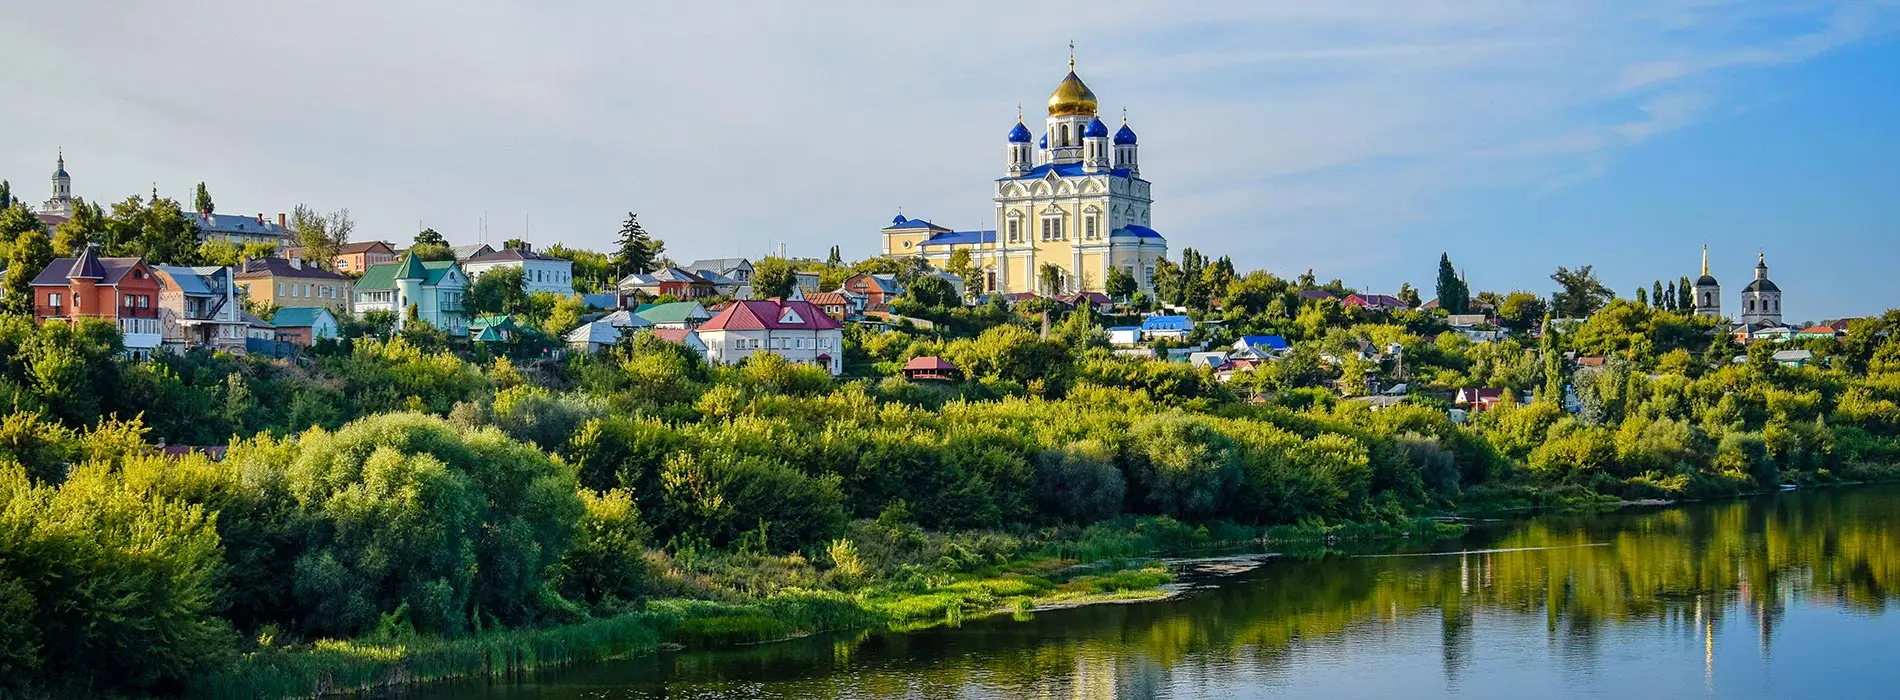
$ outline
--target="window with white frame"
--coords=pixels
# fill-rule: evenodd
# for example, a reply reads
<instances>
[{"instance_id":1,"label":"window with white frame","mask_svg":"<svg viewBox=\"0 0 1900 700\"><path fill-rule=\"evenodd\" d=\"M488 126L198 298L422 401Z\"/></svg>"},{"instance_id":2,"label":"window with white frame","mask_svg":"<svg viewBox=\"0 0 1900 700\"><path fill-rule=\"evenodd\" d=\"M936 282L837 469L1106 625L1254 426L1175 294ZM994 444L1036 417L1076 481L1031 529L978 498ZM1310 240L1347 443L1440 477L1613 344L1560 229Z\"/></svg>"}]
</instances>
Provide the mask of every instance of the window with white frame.
<instances>
[{"instance_id":1,"label":"window with white frame","mask_svg":"<svg viewBox=\"0 0 1900 700\"><path fill-rule=\"evenodd\" d=\"M1060 217L1047 217L1042 219L1041 236L1041 240L1046 241L1054 241L1062 239L1062 222Z\"/></svg>"}]
</instances>

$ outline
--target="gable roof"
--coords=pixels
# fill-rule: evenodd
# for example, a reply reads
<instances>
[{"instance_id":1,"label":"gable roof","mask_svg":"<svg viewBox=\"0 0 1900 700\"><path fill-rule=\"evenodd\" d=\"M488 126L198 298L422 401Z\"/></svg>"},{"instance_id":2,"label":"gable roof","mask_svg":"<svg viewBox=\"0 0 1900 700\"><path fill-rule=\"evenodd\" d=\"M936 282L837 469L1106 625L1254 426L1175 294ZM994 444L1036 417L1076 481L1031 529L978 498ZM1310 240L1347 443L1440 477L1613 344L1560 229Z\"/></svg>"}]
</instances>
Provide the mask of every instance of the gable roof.
<instances>
[{"instance_id":1,"label":"gable roof","mask_svg":"<svg viewBox=\"0 0 1900 700\"><path fill-rule=\"evenodd\" d=\"M844 294L836 292L812 292L804 295L804 300L814 305L821 306L841 306L848 305L849 301Z\"/></svg>"},{"instance_id":2,"label":"gable roof","mask_svg":"<svg viewBox=\"0 0 1900 700\"><path fill-rule=\"evenodd\" d=\"M621 334L621 328L602 320L584 324L568 332L564 337L568 342L584 342L600 344L614 344L618 342Z\"/></svg>"},{"instance_id":3,"label":"gable roof","mask_svg":"<svg viewBox=\"0 0 1900 700\"><path fill-rule=\"evenodd\" d=\"M237 273L237 279L250 279L268 277L278 277L312 279L332 279L341 280L346 278L342 275L310 265L304 265L300 268L294 266L287 258L268 257L246 261L243 266L243 270Z\"/></svg>"},{"instance_id":4,"label":"gable roof","mask_svg":"<svg viewBox=\"0 0 1900 700\"><path fill-rule=\"evenodd\" d=\"M696 302L685 301L654 304L644 304L637 306L632 313L653 324L664 323L682 323L696 318L701 319L709 318L710 314L703 306Z\"/></svg>"},{"instance_id":5,"label":"gable roof","mask_svg":"<svg viewBox=\"0 0 1900 700\"><path fill-rule=\"evenodd\" d=\"M696 270L708 270L722 273L729 270L742 269L751 269L752 265L748 259L741 257L733 257L729 258L720 258L695 260L683 267L687 269Z\"/></svg>"},{"instance_id":6,"label":"gable roof","mask_svg":"<svg viewBox=\"0 0 1900 700\"><path fill-rule=\"evenodd\" d=\"M700 331L719 330L824 330L841 328L839 322L823 313L807 301L785 300L747 300L734 302L710 320L700 326ZM787 310L796 315L795 319L788 315Z\"/></svg>"},{"instance_id":7,"label":"gable roof","mask_svg":"<svg viewBox=\"0 0 1900 700\"><path fill-rule=\"evenodd\" d=\"M330 324L336 324L336 319L326 306L313 306L311 307L284 307L278 309L272 320L273 325L280 327L296 328L313 327L324 318L328 316Z\"/></svg>"},{"instance_id":8,"label":"gable roof","mask_svg":"<svg viewBox=\"0 0 1900 700\"><path fill-rule=\"evenodd\" d=\"M1144 330L1190 330L1193 326L1193 322L1188 316L1176 315L1158 315L1144 318L1140 327Z\"/></svg>"},{"instance_id":9,"label":"gable roof","mask_svg":"<svg viewBox=\"0 0 1900 700\"><path fill-rule=\"evenodd\" d=\"M493 251L492 247L486 244L455 246L451 248L454 255L457 260L462 260Z\"/></svg>"},{"instance_id":10,"label":"gable roof","mask_svg":"<svg viewBox=\"0 0 1900 700\"><path fill-rule=\"evenodd\" d=\"M522 250L518 248L505 248L501 250L493 250L476 254L462 261L466 263L523 261L529 260L548 261L565 260L530 250Z\"/></svg>"},{"instance_id":11,"label":"gable roof","mask_svg":"<svg viewBox=\"0 0 1900 700\"><path fill-rule=\"evenodd\" d=\"M142 259L137 257L104 257L82 256L88 260L86 275L100 280L97 284L104 286L117 285L125 275L140 263ZM33 279L30 286L52 286L65 287L69 285L69 277L80 258L69 257L55 259Z\"/></svg>"},{"instance_id":12,"label":"gable roof","mask_svg":"<svg viewBox=\"0 0 1900 700\"><path fill-rule=\"evenodd\" d=\"M1275 350L1284 350L1290 347L1285 338L1279 335L1254 335L1252 336L1243 336L1239 339L1240 343L1247 347L1262 346Z\"/></svg>"},{"instance_id":13,"label":"gable roof","mask_svg":"<svg viewBox=\"0 0 1900 700\"><path fill-rule=\"evenodd\" d=\"M944 371L959 370L954 364L938 356L922 356L913 358L906 363L904 370L929 371Z\"/></svg>"},{"instance_id":14,"label":"gable roof","mask_svg":"<svg viewBox=\"0 0 1900 700\"><path fill-rule=\"evenodd\" d=\"M459 269L455 261L420 261L411 256L405 256L404 261L377 264L368 268L355 285L358 290L369 291L394 289L396 281L407 266L413 264L421 270L407 270L419 276L424 286L438 286L452 270ZM404 279L412 279L417 277L400 277Z\"/></svg>"},{"instance_id":15,"label":"gable roof","mask_svg":"<svg viewBox=\"0 0 1900 700\"><path fill-rule=\"evenodd\" d=\"M170 279L179 292L188 296L208 297L225 295L224 277L228 272L229 268L214 266L183 266L153 265L150 268Z\"/></svg>"},{"instance_id":16,"label":"gable roof","mask_svg":"<svg viewBox=\"0 0 1900 700\"><path fill-rule=\"evenodd\" d=\"M222 234L226 235L235 234L253 236L285 236L287 231L275 222L261 217L199 212L201 213L187 213L186 217L196 225L201 233Z\"/></svg>"},{"instance_id":17,"label":"gable roof","mask_svg":"<svg viewBox=\"0 0 1900 700\"><path fill-rule=\"evenodd\" d=\"M624 328L641 328L653 326L653 322L626 309L620 309L603 316L596 321Z\"/></svg>"},{"instance_id":18,"label":"gable roof","mask_svg":"<svg viewBox=\"0 0 1900 700\"><path fill-rule=\"evenodd\" d=\"M340 247L338 250L338 255L348 254L365 253L379 248L394 255L395 250L391 245L382 241L365 241L361 242L350 243Z\"/></svg>"}]
</instances>

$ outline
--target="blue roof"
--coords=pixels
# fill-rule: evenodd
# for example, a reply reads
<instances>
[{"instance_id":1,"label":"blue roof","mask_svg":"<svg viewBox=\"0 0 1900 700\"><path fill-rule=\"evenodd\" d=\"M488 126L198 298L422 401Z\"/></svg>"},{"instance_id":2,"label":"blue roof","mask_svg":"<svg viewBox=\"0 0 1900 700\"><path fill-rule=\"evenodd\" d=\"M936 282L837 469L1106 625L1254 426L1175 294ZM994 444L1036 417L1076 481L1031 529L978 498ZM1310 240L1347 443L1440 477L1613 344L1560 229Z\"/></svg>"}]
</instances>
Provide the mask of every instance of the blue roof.
<instances>
[{"instance_id":1,"label":"blue roof","mask_svg":"<svg viewBox=\"0 0 1900 700\"><path fill-rule=\"evenodd\" d=\"M933 228L940 228L923 219L906 219L900 215L894 220L892 225L886 228L896 229Z\"/></svg>"},{"instance_id":2,"label":"blue roof","mask_svg":"<svg viewBox=\"0 0 1900 700\"><path fill-rule=\"evenodd\" d=\"M1277 335L1261 335L1257 336L1242 336L1239 341L1248 346L1264 346L1276 350L1284 350L1290 347L1284 337Z\"/></svg>"},{"instance_id":3,"label":"blue roof","mask_svg":"<svg viewBox=\"0 0 1900 700\"><path fill-rule=\"evenodd\" d=\"M1008 140L1011 143L1029 143L1031 140L1031 133L1023 123L1019 121L1009 133Z\"/></svg>"},{"instance_id":4,"label":"blue roof","mask_svg":"<svg viewBox=\"0 0 1900 700\"><path fill-rule=\"evenodd\" d=\"M1034 179L1046 176L1049 172L1053 171L1059 176L1079 176L1091 174L1107 174L1119 177L1132 177L1131 171L1124 168L1117 168L1105 171L1089 172L1080 161L1070 163L1046 164L1038 166L1013 179Z\"/></svg>"},{"instance_id":5,"label":"blue roof","mask_svg":"<svg viewBox=\"0 0 1900 700\"><path fill-rule=\"evenodd\" d=\"M1106 137L1109 135L1107 127L1098 117L1091 120L1084 132L1084 137Z\"/></svg>"},{"instance_id":6,"label":"blue roof","mask_svg":"<svg viewBox=\"0 0 1900 700\"><path fill-rule=\"evenodd\" d=\"M1136 145L1137 139L1135 132L1127 125L1123 124L1114 136L1114 143L1117 145Z\"/></svg>"},{"instance_id":7,"label":"blue roof","mask_svg":"<svg viewBox=\"0 0 1900 700\"><path fill-rule=\"evenodd\" d=\"M201 232L213 233L273 236L282 236L287 232L273 220L263 219L253 216L193 213L187 212L186 217L196 223Z\"/></svg>"},{"instance_id":8,"label":"blue roof","mask_svg":"<svg viewBox=\"0 0 1900 700\"><path fill-rule=\"evenodd\" d=\"M1139 238L1163 238L1159 233L1149 227L1131 224L1123 227L1111 233L1111 237L1117 235L1121 232L1125 232L1133 235Z\"/></svg>"},{"instance_id":9,"label":"blue roof","mask_svg":"<svg viewBox=\"0 0 1900 700\"><path fill-rule=\"evenodd\" d=\"M1039 140L1039 147L1043 149L1048 149L1048 143L1047 134L1045 133Z\"/></svg>"},{"instance_id":10,"label":"blue roof","mask_svg":"<svg viewBox=\"0 0 1900 700\"><path fill-rule=\"evenodd\" d=\"M1193 322L1188 316L1174 315L1159 315L1145 318L1140 326L1144 330L1192 330Z\"/></svg>"},{"instance_id":11,"label":"blue roof","mask_svg":"<svg viewBox=\"0 0 1900 700\"><path fill-rule=\"evenodd\" d=\"M996 239L996 230L983 230L981 231L955 231L937 234L920 244L924 246L952 245L994 243Z\"/></svg>"}]
</instances>

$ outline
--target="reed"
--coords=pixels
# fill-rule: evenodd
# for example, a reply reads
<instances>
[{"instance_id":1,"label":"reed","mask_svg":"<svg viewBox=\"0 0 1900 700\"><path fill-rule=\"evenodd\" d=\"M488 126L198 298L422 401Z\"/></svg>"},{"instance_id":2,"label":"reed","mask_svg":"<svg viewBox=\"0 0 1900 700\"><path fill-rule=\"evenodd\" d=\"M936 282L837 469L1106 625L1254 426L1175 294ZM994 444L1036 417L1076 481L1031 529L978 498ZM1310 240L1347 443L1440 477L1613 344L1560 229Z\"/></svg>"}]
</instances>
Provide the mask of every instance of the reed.
<instances>
[{"instance_id":1,"label":"reed","mask_svg":"<svg viewBox=\"0 0 1900 700\"><path fill-rule=\"evenodd\" d=\"M384 643L325 640L306 646L262 650L247 654L229 667L193 679L187 693L189 697L222 699L297 698L370 691L380 688L459 678L515 678L536 670L621 657L654 650L679 623L676 617L663 613L634 613L616 617L541 629L499 631L462 639L416 638Z\"/></svg>"}]
</instances>

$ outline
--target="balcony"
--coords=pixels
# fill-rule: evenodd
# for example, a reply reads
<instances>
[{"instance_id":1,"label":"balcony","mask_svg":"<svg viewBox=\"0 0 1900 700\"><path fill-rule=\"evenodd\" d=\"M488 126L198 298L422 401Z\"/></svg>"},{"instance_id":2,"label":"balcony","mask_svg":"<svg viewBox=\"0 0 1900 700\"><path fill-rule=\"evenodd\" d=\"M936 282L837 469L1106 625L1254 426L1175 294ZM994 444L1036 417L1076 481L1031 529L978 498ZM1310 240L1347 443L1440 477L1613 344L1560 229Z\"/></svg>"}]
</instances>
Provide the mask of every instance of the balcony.
<instances>
[{"instance_id":1,"label":"balcony","mask_svg":"<svg viewBox=\"0 0 1900 700\"><path fill-rule=\"evenodd\" d=\"M128 318L153 319L158 318L158 309L154 307L116 307L117 313L113 314L102 313L97 309L87 312L75 312L71 306L62 306L35 305L35 316L43 318Z\"/></svg>"}]
</instances>

